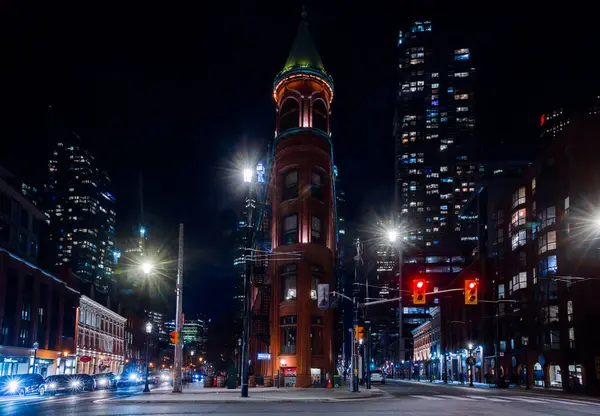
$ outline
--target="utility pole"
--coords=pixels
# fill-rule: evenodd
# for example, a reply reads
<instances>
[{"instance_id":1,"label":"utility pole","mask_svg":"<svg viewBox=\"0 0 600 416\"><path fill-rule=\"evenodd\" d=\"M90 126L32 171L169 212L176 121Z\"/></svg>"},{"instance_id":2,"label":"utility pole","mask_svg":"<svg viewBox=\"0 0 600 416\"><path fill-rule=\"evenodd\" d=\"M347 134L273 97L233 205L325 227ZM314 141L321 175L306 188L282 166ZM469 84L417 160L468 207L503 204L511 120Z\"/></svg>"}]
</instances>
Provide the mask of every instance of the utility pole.
<instances>
[{"instance_id":1,"label":"utility pole","mask_svg":"<svg viewBox=\"0 0 600 416\"><path fill-rule=\"evenodd\" d=\"M366 389L371 389L370 371L371 353L371 322L368 316L368 306L365 306L364 314L365 320L365 325L367 325L367 337L365 348L365 370L366 382L365 380ZM369 292L368 271L365 278L366 288L365 299L369 299Z\"/></svg>"},{"instance_id":2,"label":"utility pole","mask_svg":"<svg viewBox=\"0 0 600 416\"><path fill-rule=\"evenodd\" d=\"M358 375L358 343L356 337L356 333L359 321L359 303L358 299L359 293L359 287L358 283L359 269L361 258L361 248L360 239L356 237L355 242L357 253L354 258L355 262L354 274L353 297L353 311L354 315L353 322L352 356L352 392L359 392Z\"/></svg>"},{"instance_id":3,"label":"utility pole","mask_svg":"<svg viewBox=\"0 0 600 416\"><path fill-rule=\"evenodd\" d=\"M173 393L182 393L182 381L183 343L181 335L183 323L182 308L183 275L183 260L184 250L183 246L184 242L184 226L182 222L179 227L179 239L178 264L176 290L176 331L179 335L178 342L175 346L174 355L175 355L174 372Z\"/></svg>"},{"instance_id":4,"label":"utility pole","mask_svg":"<svg viewBox=\"0 0 600 416\"><path fill-rule=\"evenodd\" d=\"M398 265L399 269L398 273L399 299L398 303L399 307L398 319L399 321L398 325L399 333L398 343L399 349L398 347L399 352L398 363L402 363L403 360L405 360L405 348L403 334L403 315L402 292L403 288L402 283L403 253L402 248L402 242L400 242L398 249L399 250L398 257Z\"/></svg>"},{"instance_id":5,"label":"utility pole","mask_svg":"<svg viewBox=\"0 0 600 416\"><path fill-rule=\"evenodd\" d=\"M248 196L247 217L247 227L246 244L245 265L244 288L244 324L243 333L241 377L241 397L248 397L249 363L249 352L251 317L251 285L252 263L253 227L253 215L254 205L252 179L253 174L246 178L249 186Z\"/></svg>"}]
</instances>

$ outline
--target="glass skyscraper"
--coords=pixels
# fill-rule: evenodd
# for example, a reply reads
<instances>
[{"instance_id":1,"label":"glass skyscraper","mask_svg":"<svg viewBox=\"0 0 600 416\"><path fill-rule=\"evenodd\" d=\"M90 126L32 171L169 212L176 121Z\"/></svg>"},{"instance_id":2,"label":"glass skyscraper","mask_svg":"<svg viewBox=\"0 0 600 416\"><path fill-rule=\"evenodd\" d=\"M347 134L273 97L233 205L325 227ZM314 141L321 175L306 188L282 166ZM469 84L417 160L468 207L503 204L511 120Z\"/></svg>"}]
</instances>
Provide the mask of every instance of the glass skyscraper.
<instances>
[{"instance_id":1,"label":"glass skyscraper","mask_svg":"<svg viewBox=\"0 0 600 416\"><path fill-rule=\"evenodd\" d=\"M396 201L402 223L405 224L405 250L415 249L420 254L460 255L460 243L472 237L460 235L461 221L459 210L475 191L479 167L474 158L475 146L474 80L475 70L471 61L471 50L463 45L454 45L445 32L437 32L431 21L416 21L404 30L400 31L398 39L399 63L399 81L397 103L394 125L394 134L396 142ZM454 272L451 260L432 258L427 260L428 272ZM425 257L415 261L425 263ZM404 262L412 262L409 257Z\"/></svg>"},{"instance_id":2,"label":"glass skyscraper","mask_svg":"<svg viewBox=\"0 0 600 416\"><path fill-rule=\"evenodd\" d=\"M56 269L70 269L81 278L94 284L97 289L104 292L108 291L113 275L113 266L115 259L115 198L108 190L110 181L106 173L99 170L91 153L84 146L80 137L73 132L62 137L57 144L48 163L49 181L46 187L45 212L50 222L50 242L53 249Z\"/></svg>"}]
</instances>

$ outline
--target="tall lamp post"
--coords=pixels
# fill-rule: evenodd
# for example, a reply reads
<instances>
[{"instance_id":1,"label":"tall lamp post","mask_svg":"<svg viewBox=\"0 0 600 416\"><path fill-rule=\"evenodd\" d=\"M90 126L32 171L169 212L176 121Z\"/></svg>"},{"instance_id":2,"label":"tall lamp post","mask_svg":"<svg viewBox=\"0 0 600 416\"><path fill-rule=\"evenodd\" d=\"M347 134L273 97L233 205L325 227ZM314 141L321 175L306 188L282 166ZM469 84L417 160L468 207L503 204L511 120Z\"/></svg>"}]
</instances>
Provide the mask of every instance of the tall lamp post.
<instances>
[{"instance_id":1,"label":"tall lamp post","mask_svg":"<svg viewBox=\"0 0 600 416\"><path fill-rule=\"evenodd\" d=\"M398 268L399 266L398 275L399 298L398 327L399 332L398 345L398 350L399 354L398 358L398 362L401 362L405 360L405 350L403 334L403 319L402 290L402 273L403 257L402 246L400 242L398 245ZM387 235L390 244L396 247L396 243L398 235L396 230L389 230Z\"/></svg>"},{"instance_id":2,"label":"tall lamp post","mask_svg":"<svg viewBox=\"0 0 600 416\"><path fill-rule=\"evenodd\" d=\"M35 374L36 374L36 367L37 351L39 347L39 343L37 342L36 341L33 345L34 353L33 366L32 373Z\"/></svg>"},{"instance_id":3,"label":"tall lamp post","mask_svg":"<svg viewBox=\"0 0 600 416\"><path fill-rule=\"evenodd\" d=\"M244 290L244 314L243 341L241 358L242 362L241 371L241 397L248 397L249 360L249 343L251 319L251 284L252 262L253 228L253 213L254 207L252 177L255 175L252 169L248 168L243 170L243 181L248 184L247 230L246 240L245 263Z\"/></svg>"},{"instance_id":4,"label":"tall lamp post","mask_svg":"<svg viewBox=\"0 0 600 416\"><path fill-rule=\"evenodd\" d=\"M145 386L143 392L146 393L150 393L149 384L148 386L149 370L149 349L150 335L152 331L152 323L148 322L147 324L146 322L145 328L147 336L146 341L146 367Z\"/></svg>"}]
</instances>

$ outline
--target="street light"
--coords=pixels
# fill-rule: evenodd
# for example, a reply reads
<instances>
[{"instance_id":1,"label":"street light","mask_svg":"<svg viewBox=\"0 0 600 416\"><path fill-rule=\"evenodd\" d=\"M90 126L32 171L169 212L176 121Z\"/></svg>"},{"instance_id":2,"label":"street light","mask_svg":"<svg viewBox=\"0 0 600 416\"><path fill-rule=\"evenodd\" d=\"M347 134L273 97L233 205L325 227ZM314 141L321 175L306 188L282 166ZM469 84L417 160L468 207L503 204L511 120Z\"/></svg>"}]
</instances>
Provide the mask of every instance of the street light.
<instances>
[{"instance_id":1,"label":"street light","mask_svg":"<svg viewBox=\"0 0 600 416\"><path fill-rule=\"evenodd\" d=\"M141 264L141 270L142 270L144 274L150 274L154 268L154 266L150 261L146 261Z\"/></svg>"},{"instance_id":2,"label":"street light","mask_svg":"<svg viewBox=\"0 0 600 416\"><path fill-rule=\"evenodd\" d=\"M392 243L394 243L396 241L397 237L397 231L393 230L389 230L388 233L388 240Z\"/></svg>"},{"instance_id":3,"label":"street light","mask_svg":"<svg viewBox=\"0 0 600 416\"><path fill-rule=\"evenodd\" d=\"M36 372L36 367L37 351L39 347L39 343L37 342L36 341L33 345L34 353L33 368L32 373L35 374Z\"/></svg>"},{"instance_id":4,"label":"street light","mask_svg":"<svg viewBox=\"0 0 600 416\"><path fill-rule=\"evenodd\" d=\"M252 181L253 170L249 168L245 168L244 170L243 168L243 179L245 183L251 183Z\"/></svg>"},{"instance_id":5,"label":"street light","mask_svg":"<svg viewBox=\"0 0 600 416\"><path fill-rule=\"evenodd\" d=\"M145 386L143 392L146 393L150 393L150 390L148 385L149 371L149 347L150 335L152 332L152 324L153 323L150 322L146 323L145 328L147 336L146 349L146 369Z\"/></svg>"}]
</instances>

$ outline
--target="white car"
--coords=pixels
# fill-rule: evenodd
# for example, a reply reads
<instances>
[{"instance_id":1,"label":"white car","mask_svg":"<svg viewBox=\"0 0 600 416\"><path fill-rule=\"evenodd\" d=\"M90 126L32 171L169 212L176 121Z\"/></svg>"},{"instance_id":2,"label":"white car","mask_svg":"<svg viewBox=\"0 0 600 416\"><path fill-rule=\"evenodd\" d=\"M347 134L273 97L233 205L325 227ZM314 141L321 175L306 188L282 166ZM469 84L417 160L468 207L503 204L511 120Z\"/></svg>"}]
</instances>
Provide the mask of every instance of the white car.
<instances>
[{"instance_id":1,"label":"white car","mask_svg":"<svg viewBox=\"0 0 600 416\"><path fill-rule=\"evenodd\" d=\"M370 374L371 383L378 383L385 384L385 379L382 372L380 371L371 371Z\"/></svg>"}]
</instances>

